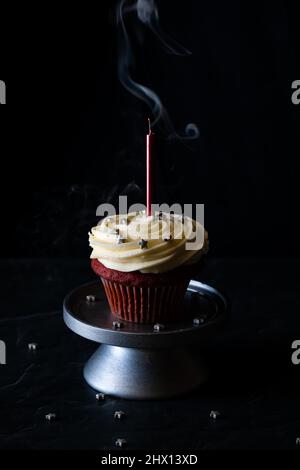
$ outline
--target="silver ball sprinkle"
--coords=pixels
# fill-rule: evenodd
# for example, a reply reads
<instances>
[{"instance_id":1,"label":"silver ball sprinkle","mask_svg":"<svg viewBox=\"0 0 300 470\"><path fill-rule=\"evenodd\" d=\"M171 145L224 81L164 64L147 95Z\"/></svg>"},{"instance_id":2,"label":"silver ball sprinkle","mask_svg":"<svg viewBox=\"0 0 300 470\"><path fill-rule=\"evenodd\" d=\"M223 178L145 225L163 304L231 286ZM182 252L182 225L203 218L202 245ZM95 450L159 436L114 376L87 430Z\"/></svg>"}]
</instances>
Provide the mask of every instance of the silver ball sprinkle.
<instances>
[{"instance_id":1,"label":"silver ball sprinkle","mask_svg":"<svg viewBox=\"0 0 300 470\"><path fill-rule=\"evenodd\" d=\"M45 415L45 419L50 422L56 420L57 417L55 413L49 413Z\"/></svg>"},{"instance_id":2,"label":"silver ball sprinkle","mask_svg":"<svg viewBox=\"0 0 300 470\"><path fill-rule=\"evenodd\" d=\"M105 400L106 397L104 393L100 392L101 393L97 393L95 396L97 401L101 401Z\"/></svg>"},{"instance_id":3,"label":"silver ball sprinkle","mask_svg":"<svg viewBox=\"0 0 300 470\"><path fill-rule=\"evenodd\" d=\"M204 323L205 321L206 320L202 317L197 317L193 319L193 324L194 326L198 326Z\"/></svg>"},{"instance_id":4,"label":"silver ball sprinkle","mask_svg":"<svg viewBox=\"0 0 300 470\"><path fill-rule=\"evenodd\" d=\"M119 420L123 420L121 419L125 418L126 414L124 411L118 410L119 411L115 411L114 415L114 419Z\"/></svg>"},{"instance_id":5,"label":"silver ball sprinkle","mask_svg":"<svg viewBox=\"0 0 300 470\"><path fill-rule=\"evenodd\" d=\"M30 351L34 351L38 349L38 343L33 342L28 344L28 348Z\"/></svg>"},{"instance_id":6,"label":"silver ball sprinkle","mask_svg":"<svg viewBox=\"0 0 300 470\"><path fill-rule=\"evenodd\" d=\"M156 333L157 332L161 331L165 329L165 326L163 324L157 323L155 325L154 323L153 329Z\"/></svg>"},{"instance_id":7,"label":"silver ball sprinkle","mask_svg":"<svg viewBox=\"0 0 300 470\"><path fill-rule=\"evenodd\" d=\"M121 322L117 321L113 321L113 325L112 323L114 329L120 329L125 325Z\"/></svg>"},{"instance_id":8,"label":"silver ball sprinkle","mask_svg":"<svg viewBox=\"0 0 300 470\"><path fill-rule=\"evenodd\" d=\"M86 301L89 302L94 302L96 301L96 297L93 295L87 295L86 297Z\"/></svg>"},{"instance_id":9,"label":"silver ball sprinkle","mask_svg":"<svg viewBox=\"0 0 300 470\"><path fill-rule=\"evenodd\" d=\"M219 411L215 410L211 410L213 411L210 411L210 416L209 414L210 418L211 418L215 420L221 415Z\"/></svg>"},{"instance_id":10,"label":"silver ball sprinkle","mask_svg":"<svg viewBox=\"0 0 300 470\"><path fill-rule=\"evenodd\" d=\"M148 244L148 241L143 239L142 238L139 242L139 245L141 249L143 249L147 248Z\"/></svg>"}]
</instances>

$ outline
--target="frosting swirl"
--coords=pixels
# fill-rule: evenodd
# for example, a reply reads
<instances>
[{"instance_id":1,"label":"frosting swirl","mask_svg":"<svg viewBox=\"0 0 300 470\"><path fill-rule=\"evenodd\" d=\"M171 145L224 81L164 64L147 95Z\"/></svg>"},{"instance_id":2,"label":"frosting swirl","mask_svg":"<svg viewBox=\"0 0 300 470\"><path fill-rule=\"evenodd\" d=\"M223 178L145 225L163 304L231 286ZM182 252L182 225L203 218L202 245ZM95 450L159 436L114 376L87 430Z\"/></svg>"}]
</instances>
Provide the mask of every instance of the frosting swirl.
<instances>
[{"instance_id":1,"label":"frosting swirl","mask_svg":"<svg viewBox=\"0 0 300 470\"><path fill-rule=\"evenodd\" d=\"M124 272L139 271L143 273L163 273L184 264L191 264L197 262L203 254L207 252L208 246L208 238L207 233L201 224L188 217L176 214L160 213L147 217L144 212L134 212L129 214L109 216L101 220L97 226L92 228L89 234L89 243L92 248L91 258L97 258L102 264L108 268Z\"/></svg>"}]
</instances>

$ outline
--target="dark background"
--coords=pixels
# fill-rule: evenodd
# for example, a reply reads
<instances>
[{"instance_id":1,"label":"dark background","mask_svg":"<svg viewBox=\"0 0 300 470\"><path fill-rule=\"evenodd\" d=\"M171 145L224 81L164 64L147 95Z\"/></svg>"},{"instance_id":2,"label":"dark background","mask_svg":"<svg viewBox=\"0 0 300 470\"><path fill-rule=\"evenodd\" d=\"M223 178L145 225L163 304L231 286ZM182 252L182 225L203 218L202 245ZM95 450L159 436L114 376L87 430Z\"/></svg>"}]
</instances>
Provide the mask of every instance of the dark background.
<instances>
[{"instance_id":1,"label":"dark background","mask_svg":"<svg viewBox=\"0 0 300 470\"><path fill-rule=\"evenodd\" d=\"M297 232L299 155L297 143L300 110L291 103L291 82L299 78L299 31L295 6L286 2L212 2L157 0L162 29L194 53L190 57L167 56L158 42L142 25L132 24L130 30L136 61L132 76L156 91L164 103L179 133L189 121L197 123L201 137L187 146L179 140L169 142L157 127L159 168L159 202L205 203L205 223L210 235L212 256L292 256L300 254ZM0 32L6 45L1 52L1 79L6 80L8 105L1 108L1 172L3 239L0 248L1 257L54 257L58 256L89 257L87 231L97 222L96 207L104 201L116 202L119 194L129 194L129 202L145 202L145 137L148 108L122 88L117 77L117 36L114 7L116 2L102 0L100 8L76 6L65 12L56 4L42 10L19 10L10 29Z\"/></svg>"},{"instance_id":2,"label":"dark background","mask_svg":"<svg viewBox=\"0 0 300 470\"><path fill-rule=\"evenodd\" d=\"M9 13L1 4L0 56L0 79L7 82L7 105L0 107L1 216L0 271L0 338L7 344L7 364L0 367L0 447L6 449L115 449L115 438L126 437L129 449L259 449L299 449L300 416L299 399L300 390L299 367L291 363L292 342L299 337L299 310L300 248L298 226L299 156L298 145L300 106L291 104L291 83L300 78L300 54L299 9L291 2L157 0L162 28L194 53L191 57L168 56L146 28L129 23L136 62L133 77L156 90L166 107L178 132L189 122L198 123L200 139L187 145L179 140L170 143L157 127L160 202L205 203L205 225L209 232L211 252L198 279L220 290L229 299L229 310L221 334L211 335L203 351L211 371L210 381L192 394L176 399L151 402L126 401L110 397L98 404L94 392L82 379L82 368L96 345L69 331L62 321L62 300L68 292L95 277L89 266L88 230L97 222L96 207L104 201L117 202L118 194L129 194L129 203L145 201L145 142L147 107L123 89L117 78L117 34L113 1L100 0L95 7L85 3L63 11L61 3L19 6ZM113 412L120 409L129 414L122 424L113 420ZM57 422L49 424L44 418L49 411L57 413ZM221 420L210 420L210 410L220 410ZM28 351L29 342L37 342L38 350Z\"/></svg>"}]
</instances>

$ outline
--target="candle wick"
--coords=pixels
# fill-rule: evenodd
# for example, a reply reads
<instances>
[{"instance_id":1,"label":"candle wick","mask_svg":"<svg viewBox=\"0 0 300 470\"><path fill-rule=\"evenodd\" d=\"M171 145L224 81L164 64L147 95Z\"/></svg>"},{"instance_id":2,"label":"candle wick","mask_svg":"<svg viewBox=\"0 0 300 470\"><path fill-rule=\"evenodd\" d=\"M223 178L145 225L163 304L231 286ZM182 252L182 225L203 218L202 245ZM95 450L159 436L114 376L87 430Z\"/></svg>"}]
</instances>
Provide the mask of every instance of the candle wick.
<instances>
[{"instance_id":1,"label":"candle wick","mask_svg":"<svg viewBox=\"0 0 300 470\"><path fill-rule=\"evenodd\" d=\"M151 128L151 122L149 117L148 119L149 133L150 135L152 131Z\"/></svg>"}]
</instances>

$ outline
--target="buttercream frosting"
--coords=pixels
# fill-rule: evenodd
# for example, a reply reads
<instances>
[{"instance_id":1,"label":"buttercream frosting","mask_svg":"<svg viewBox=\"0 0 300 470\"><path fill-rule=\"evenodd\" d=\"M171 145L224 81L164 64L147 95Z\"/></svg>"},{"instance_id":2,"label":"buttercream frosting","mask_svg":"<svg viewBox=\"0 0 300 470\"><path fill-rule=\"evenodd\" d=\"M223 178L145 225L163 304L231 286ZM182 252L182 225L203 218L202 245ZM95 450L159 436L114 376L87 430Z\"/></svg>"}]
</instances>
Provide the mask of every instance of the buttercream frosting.
<instances>
[{"instance_id":1,"label":"buttercream frosting","mask_svg":"<svg viewBox=\"0 0 300 470\"><path fill-rule=\"evenodd\" d=\"M92 248L91 258L95 258L108 268L124 272L139 271L143 273L162 273L173 269L185 264L191 264L197 262L203 254L207 252L208 246L208 236L203 226L198 222L188 217L177 214L159 213L148 217L144 212L134 212L129 214L109 216L101 220L99 224L91 229L89 236L89 243Z\"/></svg>"}]
</instances>

